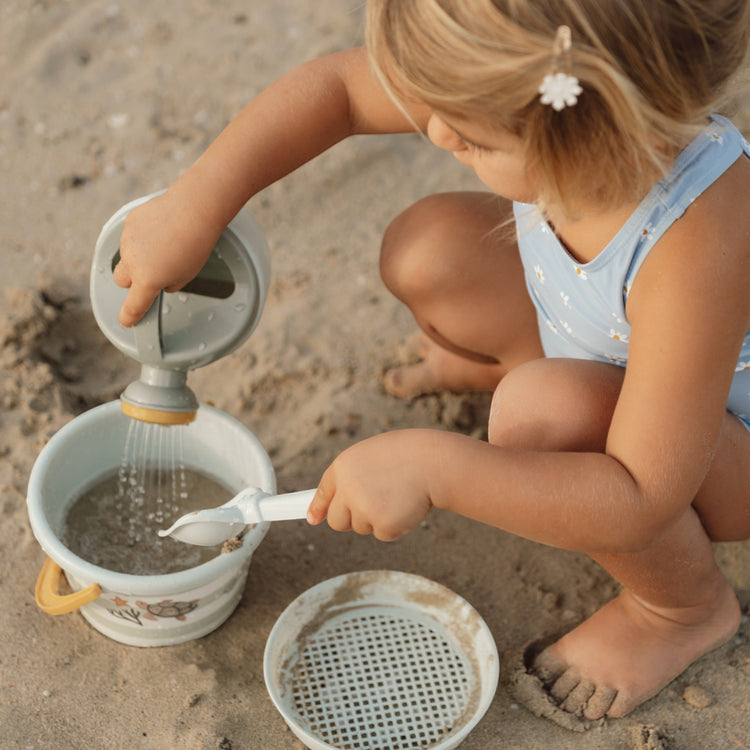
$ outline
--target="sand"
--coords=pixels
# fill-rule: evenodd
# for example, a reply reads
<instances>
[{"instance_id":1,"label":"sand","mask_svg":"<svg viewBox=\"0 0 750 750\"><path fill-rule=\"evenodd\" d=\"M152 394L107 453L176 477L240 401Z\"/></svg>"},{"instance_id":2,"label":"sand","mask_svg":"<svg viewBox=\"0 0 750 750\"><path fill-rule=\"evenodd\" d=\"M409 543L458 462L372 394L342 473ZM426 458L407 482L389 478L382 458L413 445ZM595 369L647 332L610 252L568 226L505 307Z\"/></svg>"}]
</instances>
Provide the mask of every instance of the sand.
<instances>
[{"instance_id":1,"label":"sand","mask_svg":"<svg viewBox=\"0 0 750 750\"><path fill-rule=\"evenodd\" d=\"M745 616L735 639L693 666L664 691L626 718L577 733L535 716L508 694L513 655L525 642L569 629L615 594L618 586L584 556L543 547L450 514L435 513L411 534L390 545L298 521L275 523L253 558L242 603L223 627L201 640L154 650L123 646L95 631L76 613L53 618L34 604L33 589L44 556L30 529L24 501L29 473L41 447L61 426L89 407L115 398L137 370L101 336L91 314L87 288L90 259L100 227L124 202L166 186L197 157L235 113L268 83L302 60L349 46L361 40L362 1L183 0L179 3L99 0L3 0L0 10L0 364L0 595L0 747L11 749L93 750L128 748L289 749L302 747L270 703L262 677L262 654L269 630L294 597L323 580L345 572L385 568L417 573L450 587L473 604L486 621L506 662L494 703L462 747L471 750L494 748L606 750L750 748L750 545L717 546L722 566L738 592ZM478 186L472 174L416 136L352 139L253 199L249 204L272 247L274 272L264 316L257 330L236 353L190 375L195 392L248 425L270 453L281 490L312 488L331 459L351 442L393 427L426 426L483 435L488 397L441 395L400 402L384 394L379 377L412 327L410 316L381 286L377 269L379 236L395 213L429 192Z\"/></svg>"}]
</instances>

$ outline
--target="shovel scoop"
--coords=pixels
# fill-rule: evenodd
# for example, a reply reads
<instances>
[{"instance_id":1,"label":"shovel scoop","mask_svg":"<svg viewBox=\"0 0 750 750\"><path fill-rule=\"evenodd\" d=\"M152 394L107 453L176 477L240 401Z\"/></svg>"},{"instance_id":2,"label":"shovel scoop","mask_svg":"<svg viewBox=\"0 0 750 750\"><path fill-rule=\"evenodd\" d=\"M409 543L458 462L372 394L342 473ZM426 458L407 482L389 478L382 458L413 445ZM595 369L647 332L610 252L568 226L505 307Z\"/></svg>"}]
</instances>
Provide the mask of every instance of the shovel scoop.
<instances>
[{"instance_id":1,"label":"shovel scoop","mask_svg":"<svg viewBox=\"0 0 750 750\"><path fill-rule=\"evenodd\" d=\"M270 521L301 519L306 517L307 511L315 493L315 489L277 495L271 495L257 488L251 487L243 490L222 506L191 512L181 517L169 528L158 532L160 537L170 536L182 542L200 546L211 546L219 544L239 534L247 525Z\"/></svg>"}]
</instances>

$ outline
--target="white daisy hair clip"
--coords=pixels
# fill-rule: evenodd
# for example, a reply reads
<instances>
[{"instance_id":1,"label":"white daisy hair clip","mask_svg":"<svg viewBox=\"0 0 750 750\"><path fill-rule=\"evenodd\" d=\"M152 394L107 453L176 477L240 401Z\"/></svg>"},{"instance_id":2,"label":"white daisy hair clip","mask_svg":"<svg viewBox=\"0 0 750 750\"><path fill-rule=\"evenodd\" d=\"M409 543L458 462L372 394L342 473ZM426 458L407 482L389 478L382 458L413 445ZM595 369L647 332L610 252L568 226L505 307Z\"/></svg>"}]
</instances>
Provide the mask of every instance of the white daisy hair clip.
<instances>
[{"instance_id":1,"label":"white daisy hair clip","mask_svg":"<svg viewBox=\"0 0 750 750\"><path fill-rule=\"evenodd\" d=\"M562 25L557 28L554 44L554 68L552 72L545 76L538 90L541 95L540 100L543 105L551 105L554 110L559 112L565 108L574 106L583 91L576 76L570 74L572 38L570 27Z\"/></svg>"}]
</instances>

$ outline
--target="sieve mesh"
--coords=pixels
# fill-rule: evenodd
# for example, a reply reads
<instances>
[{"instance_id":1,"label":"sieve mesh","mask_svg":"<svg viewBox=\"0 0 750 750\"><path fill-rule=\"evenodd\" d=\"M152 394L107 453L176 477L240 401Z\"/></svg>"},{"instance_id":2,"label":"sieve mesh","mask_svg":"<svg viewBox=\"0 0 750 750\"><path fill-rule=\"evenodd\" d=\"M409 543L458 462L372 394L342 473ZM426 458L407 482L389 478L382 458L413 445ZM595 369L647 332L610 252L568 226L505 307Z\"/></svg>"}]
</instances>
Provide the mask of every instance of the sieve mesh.
<instances>
[{"instance_id":1,"label":"sieve mesh","mask_svg":"<svg viewBox=\"0 0 750 750\"><path fill-rule=\"evenodd\" d=\"M287 663L291 704L300 724L325 743L341 750L419 750L430 747L444 738L460 723L477 699L473 669L458 643L436 622L400 608L372 606L345 611L330 618L316 631L305 638L292 663Z\"/></svg>"}]
</instances>

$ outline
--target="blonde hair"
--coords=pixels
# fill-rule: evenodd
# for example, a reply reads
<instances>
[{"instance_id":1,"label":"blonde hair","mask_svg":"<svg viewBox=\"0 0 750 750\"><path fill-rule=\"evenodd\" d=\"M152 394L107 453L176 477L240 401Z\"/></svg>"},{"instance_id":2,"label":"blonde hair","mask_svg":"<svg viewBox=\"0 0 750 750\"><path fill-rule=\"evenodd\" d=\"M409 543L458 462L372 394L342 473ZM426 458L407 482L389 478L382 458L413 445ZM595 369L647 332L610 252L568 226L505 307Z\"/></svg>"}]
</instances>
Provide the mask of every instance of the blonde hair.
<instances>
[{"instance_id":1,"label":"blonde hair","mask_svg":"<svg viewBox=\"0 0 750 750\"><path fill-rule=\"evenodd\" d=\"M750 0L370 0L366 36L370 59L377 74L397 99L415 98L441 113L469 117L521 137L529 170L540 187L540 203L562 205L570 214L591 203L603 209L612 209L636 199L667 172L675 156L705 124L707 116L718 107L727 84L745 56L750 30ZM558 111L540 102L538 89L545 75L564 63L584 88L575 106ZM562 24L572 30L572 47L562 62L554 53L554 39Z\"/></svg>"}]
</instances>

